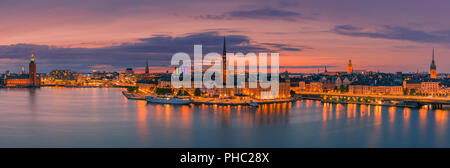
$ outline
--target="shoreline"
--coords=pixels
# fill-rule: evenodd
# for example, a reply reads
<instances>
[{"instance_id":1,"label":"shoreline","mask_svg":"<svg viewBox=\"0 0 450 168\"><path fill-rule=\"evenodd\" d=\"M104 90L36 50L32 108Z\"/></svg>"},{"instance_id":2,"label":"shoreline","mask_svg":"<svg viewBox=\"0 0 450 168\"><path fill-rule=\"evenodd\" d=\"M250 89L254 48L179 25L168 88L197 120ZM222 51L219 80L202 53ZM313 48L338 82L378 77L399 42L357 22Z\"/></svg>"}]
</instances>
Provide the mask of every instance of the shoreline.
<instances>
[{"instance_id":1,"label":"shoreline","mask_svg":"<svg viewBox=\"0 0 450 168\"><path fill-rule=\"evenodd\" d=\"M210 100L212 99L205 100L197 99L193 99L193 100L192 104L201 105L203 104L208 105L226 105L237 106L242 105L249 106L250 100L245 100L241 102L227 102L225 101L219 102L216 100ZM296 100L295 98L287 98L283 99L263 100L251 100L254 102L258 104L266 104L281 103L292 102ZM145 100L145 95L144 95L137 93L130 93L126 91L122 91L122 93L127 99L134 100ZM231 99L222 99L225 100L233 100Z\"/></svg>"}]
</instances>

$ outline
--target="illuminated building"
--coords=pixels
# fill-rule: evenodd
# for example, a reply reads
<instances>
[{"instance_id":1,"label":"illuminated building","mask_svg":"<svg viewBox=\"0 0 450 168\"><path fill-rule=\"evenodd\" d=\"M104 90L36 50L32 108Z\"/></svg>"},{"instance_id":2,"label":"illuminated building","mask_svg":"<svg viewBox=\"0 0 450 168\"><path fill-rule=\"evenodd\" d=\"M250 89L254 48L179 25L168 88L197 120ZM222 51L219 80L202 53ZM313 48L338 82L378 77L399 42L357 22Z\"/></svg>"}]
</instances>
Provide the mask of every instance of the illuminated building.
<instances>
[{"instance_id":1,"label":"illuminated building","mask_svg":"<svg viewBox=\"0 0 450 168\"><path fill-rule=\"evenodd\" d=\"M6 80L6 87L28 87L30 86L30 82L29 77L28 75L21 75L19 76L8 76Z\"/></svg>"},{"instance_id":2,"label":"illuminated building","mask_svg":"<svg viewBox=\"0 0 450 168\"><path fill-rule=\"evenodd\" d=\"M432 61L430 67L430 78L435 79L437 78L436 71L436 67L434 57L434 49L433 47L432 56Z\"/></svg>"},{"instance_id":3,"label":"illuminated building","mask_svg":"<svg viewBox=\"0 0 450 168\"><path fill-rule=\"evenodd\" d=\"M29 74L30 86L33 87L39 86L40 83L36 76L36 66L34 52L33 52L30 59L29 68Z\"/></svg>"},{"instance_id":4,"label":"illuminated building","mask_svg":"<svg viewBox=\"0 0 450 168\"><path fill-rule=\"evenodd\" d=\"M349 60L349 62L347 66L347 74L352 74L353 72L353 66L351 60Z\"/></svg>"},{"instance_id":5,"label":"illuminated building","mask_svg":"<svg viewBox=\"0 0 450 168\"><path fill-rule=\"evenodd\" d=\"M430 94L434 94L438 93L440 88L439 87L439 82L435 82L429 81L431 82L421 82L421 93Z\"/></svg>"},{"instance_id":6,"label":"illuminated building","mask_svg":"<svg viewBox=\"0 0 450 168\"><path fill-rule=\"evenodd\" d=\"M136 86L140 89L139 90L147 92L151 92L155 90L156 89L158 85L158 81L154 80L140 80L136 82Z\"/></svg>"},{"instance_id":7,"label":"illuminated building","mask_svg":"<svg viewBox=\"0 0 450 168\"><path fill-rule=\"evenodd\" d=\"M394 95L402 95L403 93L403 88L402 86L392 85L381 85L377 86L371 86L371 88L370 90L371 94L377 94Z\"/></svg>"},{"instance_id":8,"label":"illuminated building","mask_svg":"<svg viewBox=\"0 0 450 168\"><path fill-rule=\"evenodd\" d=\"M40 78L37 77L36 70L36 66L34 53L33 52L30 58L29 69L29 73L28 75L24 74L17 76L7 76L6 78L6 82L5 82L7 87L39 87L40 85Z\"/></svg>"},{"instance_id":9,"label":"illuminated building","mask_svg":"<svg viewBox=\"0 0 450 168\"><path fill-rule=\"evenodd\" d=\"M352 84L350 85L349 86L349 93L354 94L369 94L370 90L370 85L364 85L356 84Z\"/></svg>"}]
</instances>

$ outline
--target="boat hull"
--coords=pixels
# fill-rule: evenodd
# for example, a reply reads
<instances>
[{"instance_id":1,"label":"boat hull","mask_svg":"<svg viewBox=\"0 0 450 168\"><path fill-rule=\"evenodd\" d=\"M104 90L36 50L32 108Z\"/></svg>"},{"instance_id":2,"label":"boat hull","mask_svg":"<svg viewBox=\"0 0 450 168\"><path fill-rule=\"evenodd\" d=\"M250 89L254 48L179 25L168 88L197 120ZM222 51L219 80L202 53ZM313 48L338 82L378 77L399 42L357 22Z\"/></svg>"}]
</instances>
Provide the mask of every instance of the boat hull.
<instances>
[{"instance_id":1,"label":"boat hull","mask_svg":"<svg viewBox=\"0 0 450 168\"><path fill-rule=\"evenodd\" d=\"M146 101L149 103L164 104L181 105L187 105L192 103L192 100L183 99L177 98L162 98L154 97L148 96L150 97L146 97Z\"/></svg>"}]
</instances>

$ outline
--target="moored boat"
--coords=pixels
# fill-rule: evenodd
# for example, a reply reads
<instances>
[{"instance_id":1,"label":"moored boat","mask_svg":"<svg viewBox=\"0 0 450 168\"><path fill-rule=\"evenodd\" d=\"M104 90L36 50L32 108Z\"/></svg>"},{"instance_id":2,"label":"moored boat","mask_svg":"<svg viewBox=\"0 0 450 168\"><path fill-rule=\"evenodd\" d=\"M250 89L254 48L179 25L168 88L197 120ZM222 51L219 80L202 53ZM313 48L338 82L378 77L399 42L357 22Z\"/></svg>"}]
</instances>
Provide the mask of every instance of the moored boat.
<instances>
[{"instance_id":1,"label":"moored boat","mask_svg":"<svg viewBox=\"0 0 450 168\"><path fill-rule=\"evenodd\" d=\"M190 98L186 97L166 97L150 96L146 96L145 98L148 103L168 104L181 105L187 105L193 102L192 101Z\"/></svg>"}]
</instances>

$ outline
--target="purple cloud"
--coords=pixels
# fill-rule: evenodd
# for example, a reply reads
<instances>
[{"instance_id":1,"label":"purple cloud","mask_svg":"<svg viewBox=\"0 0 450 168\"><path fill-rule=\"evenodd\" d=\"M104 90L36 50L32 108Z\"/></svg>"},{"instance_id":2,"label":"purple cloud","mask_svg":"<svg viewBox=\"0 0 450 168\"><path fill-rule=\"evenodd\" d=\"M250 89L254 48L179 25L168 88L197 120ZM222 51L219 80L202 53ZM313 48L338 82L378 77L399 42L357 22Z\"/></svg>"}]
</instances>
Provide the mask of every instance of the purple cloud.
<instances>
[{"instance_id":1,"label":"purple cloud","mask_svg":"<svg viewBox=\"0 0 450 168\"><path fill-rule=\"evenodd\" d=\"M381 26L379 30L373 31L368 31L363 28L351 25L339 25L334 27L332 31L338 34L348 36L357 37L380 38L382 39L401 40L429 43L450 43L450 30L445 30L428 32L426 31L413 29L405 27L399 26L393 26L387 25Z\"/></svg>"}]
</instances>

